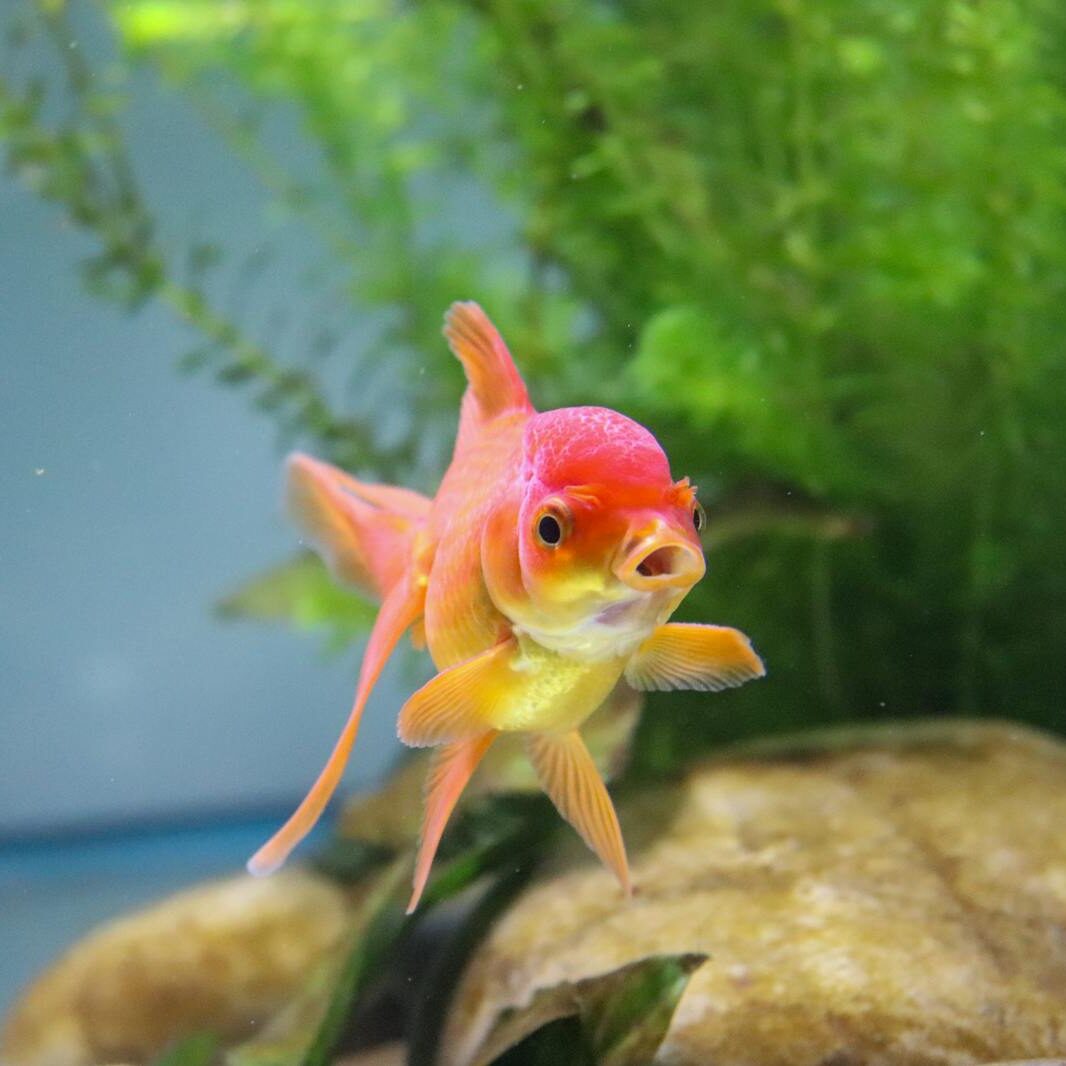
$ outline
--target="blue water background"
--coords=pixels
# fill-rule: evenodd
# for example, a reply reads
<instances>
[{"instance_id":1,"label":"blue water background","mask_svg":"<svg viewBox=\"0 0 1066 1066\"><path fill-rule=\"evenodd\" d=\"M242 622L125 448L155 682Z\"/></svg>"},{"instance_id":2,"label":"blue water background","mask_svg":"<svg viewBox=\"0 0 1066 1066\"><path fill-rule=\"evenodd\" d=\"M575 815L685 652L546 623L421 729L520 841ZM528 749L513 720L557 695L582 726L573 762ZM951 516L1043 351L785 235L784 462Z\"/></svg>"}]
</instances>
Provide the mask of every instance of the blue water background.
<instances>
[{"instance_id":1,"label":"blue water background","mask_svg":"<svg viewBox=\"0 0 1066 1066\"><path fill-rule=\"evenodd\" d=\"M321 766L349 707L360 648L329 658L319 637L248 624L221 624L211 614L212 603L242 580L285 558L299 546L279 507L280 446L272 422L252 410L246 397L202 377L180 377L174 364L195 340L165 309L150 305L132 318L86 294L75 267L95 246L7 174L0 177L0 636L0 1015L32 974L93 924L202 878L234 870L294 804ZM244 317L264 329L270 307L286 299L313 251L267 209L266 199L198 115L140 74L127 130L143 184L157 193L173 232L209 234L216 223L249 255L272 249ZM395 707L420 676L414 659L390 666L369 709L346 785L348 791L377 779L397 752ZM79 45L93 46L91 25Z\"/></svg>"}]
</instances>

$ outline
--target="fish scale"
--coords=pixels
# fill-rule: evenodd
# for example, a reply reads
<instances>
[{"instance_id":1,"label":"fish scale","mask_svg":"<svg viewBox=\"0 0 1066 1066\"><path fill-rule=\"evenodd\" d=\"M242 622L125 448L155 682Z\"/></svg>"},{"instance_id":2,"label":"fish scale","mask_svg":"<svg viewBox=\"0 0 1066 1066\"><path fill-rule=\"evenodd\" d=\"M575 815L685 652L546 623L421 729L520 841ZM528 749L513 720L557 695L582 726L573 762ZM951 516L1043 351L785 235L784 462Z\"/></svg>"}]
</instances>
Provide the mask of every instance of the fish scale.
<instances>
[{"instance_id":1,"label":"fish scale","mask_svg":"<svg viewBox=\"0 0 1066 1066\"><path fill-rule=\"evenodd\" d=\"M435 546L426 600L426 628L428 649L439 670L471 657L500 640L502 617L492 602L481 575L480 536L486 513L499 486L500 472L509 468L519 448L527 416L514 414L495 420L492 433L479 433L447 473L429 516L429 534Z\"/></svg>"}]
</instances>

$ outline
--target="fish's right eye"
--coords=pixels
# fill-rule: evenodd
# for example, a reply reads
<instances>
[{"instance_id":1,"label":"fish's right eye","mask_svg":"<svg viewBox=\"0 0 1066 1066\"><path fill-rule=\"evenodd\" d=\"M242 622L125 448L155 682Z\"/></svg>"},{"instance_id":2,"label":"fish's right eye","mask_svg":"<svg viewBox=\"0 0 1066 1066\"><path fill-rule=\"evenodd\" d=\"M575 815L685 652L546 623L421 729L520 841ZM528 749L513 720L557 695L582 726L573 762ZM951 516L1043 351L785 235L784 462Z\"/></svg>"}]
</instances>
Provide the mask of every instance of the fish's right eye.
<instances>
[{"instance_id":1,"label":"fish's right eye","mask_svg":"<svg viewBox=\"0 0 1066 1066\"><path fill-rule=\"evenodd\" d=\"M566 537L570 528L570 519L569 510L561 502L557 503L553 502L541 508L535 520L533 528L538 542L543 546L549 548L558 547Z\"/></svg>"},{"instance_id":2,"label":"fish's right eye","mask_svg":"<svg viewBox=\"0 0 1066 1066\"><path fill-rule=\"evenodd\" d=\"M562 529L558 519L551 515L545 515L540 518L537 527L537 533L539 538L545 545L554 546L558 544L562 538Z\"/></svg>"}]
</instances>

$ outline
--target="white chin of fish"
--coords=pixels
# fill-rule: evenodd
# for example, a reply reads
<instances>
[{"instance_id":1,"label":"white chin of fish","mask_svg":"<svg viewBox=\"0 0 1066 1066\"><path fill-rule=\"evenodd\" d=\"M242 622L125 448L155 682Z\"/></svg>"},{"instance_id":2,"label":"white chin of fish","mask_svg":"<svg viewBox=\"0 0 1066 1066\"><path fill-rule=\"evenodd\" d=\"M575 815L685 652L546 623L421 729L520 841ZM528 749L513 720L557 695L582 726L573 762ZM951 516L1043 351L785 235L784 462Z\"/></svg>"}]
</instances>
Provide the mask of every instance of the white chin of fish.
<instances>
[{"instance_id":1,"label":"white chin of fish","mask_svg":"<svg viewBox=\"0 0 1066 1066\"><path fill-rule=\"evenodd\" d=\"M600 660L630 655L671 612L670 590L653 592L636 592L626 598L608 604L565 631L544 632L528 627L524 630L539 644L565 656L586 660Z\"/></svg>"}]
</instances>

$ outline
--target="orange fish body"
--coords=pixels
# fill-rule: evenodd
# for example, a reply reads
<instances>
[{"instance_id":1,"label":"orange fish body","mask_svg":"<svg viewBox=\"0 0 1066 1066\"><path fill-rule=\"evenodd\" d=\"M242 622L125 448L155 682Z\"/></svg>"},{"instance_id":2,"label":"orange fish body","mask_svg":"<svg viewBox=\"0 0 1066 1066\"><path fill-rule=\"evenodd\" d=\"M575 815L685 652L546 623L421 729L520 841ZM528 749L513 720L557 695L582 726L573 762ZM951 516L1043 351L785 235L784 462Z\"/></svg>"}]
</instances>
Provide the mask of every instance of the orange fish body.
<instances>
[{"instance_id":1,"label":"orange fish body","mask_svg":"<svg viewBox=\"0 0 1066 1066\"><path fill-rule=\"evenodd\" d=\"M365 653L352 712L321 775L292 817L247 864L254 874L275 870L317 820L343 772L367 697L392 649L405 632L426 643L439 673L408 700L399 714L398 733L405 744L437 748L429 773L424 822L409 911L417 906L447 819L482 756L500 732L520 733L541 783L561 813L629 891L625 849L612 803L578 730L620 682L639 689L722 689L764 674L763 665L742 633L725 627L666 623L705 567L698 534L703 514L687 481L673 482L665 454L649 431L616 412L591 406L536 413L504 342L477 304L457 303L446 316L445 335L468 375L454 455L434 500L400 488L367 485L311 457L295 454L287 463L290 508L337 578L380 598L382 604Z\"/></svg>"}]
</instances>

